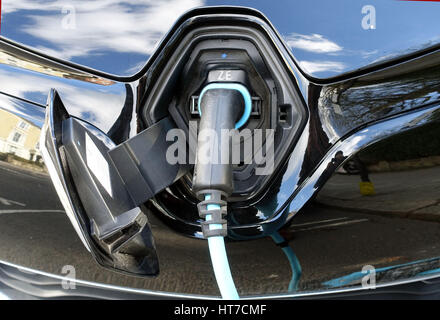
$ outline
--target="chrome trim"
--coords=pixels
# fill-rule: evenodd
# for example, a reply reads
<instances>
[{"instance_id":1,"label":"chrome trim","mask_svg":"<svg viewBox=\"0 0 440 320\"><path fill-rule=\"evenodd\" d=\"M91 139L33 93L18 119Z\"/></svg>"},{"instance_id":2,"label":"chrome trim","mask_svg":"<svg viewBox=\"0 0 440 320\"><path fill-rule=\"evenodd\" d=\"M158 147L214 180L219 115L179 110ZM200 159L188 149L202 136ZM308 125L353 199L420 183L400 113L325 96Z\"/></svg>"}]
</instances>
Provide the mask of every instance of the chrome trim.
<instances>
[{"instance_id":1,"label":"chrome trim","mask_svg":"<svg viewBox=\"0 0 440 320\"><path fill-rule=\"evenodd\" d=\"M319 181L325 172L328 165L335 156L337 152L342 151L344 156L348 158L361 150L374 143L392 136L392 135L421 126L432 121L431 117L440 111L440 105L436 104L406 113L397 115L392 117L372 124L338 141L328 152L312 175L299 185L297 191L292 194L281 208L269 219L262 224L271 223L286 214L285 218L286 222L291 219L322 186ZM302 162L298 162L297 152L294 151L289 162L293 161L292 166L297 166L301 167ZM302 135L308 135L307 130L305 130ZM302 142L302 137L298 140Z\"/></svg>"},{"instance_id":2,"label":"chrome trim","mask_svg":"<svg viewBox=\"0 0 440 320\"><path fill-rule=\"evenodd\" d=\"M128 293L144 295L148 295L165 298L197 299L214 300L220 297L185 294L182 294L157 291L144 290L133 288L122 287L118 286L110 285L87 281L69 278L68 277L69 282L80 285L102 289L118 291ZM20 266L4 261L0 260L0 265L2 264L11 267L16 268L23 272L30 273L53 278L61 281L67 279L66 277L61 276L25 267Z\"/></svg>"},{"instance_id":3,"label":"chrome trim","mask_svg":"<svg viewBox=\"0 0 440 320\"><path fill-rule=\"evenodd\" d=\"M165 299L169 298L180 299L220 300L220 297L190 294L184 294L146 290L110 285L87 281L68 278L69 282L79 285L98 289L118 291L122 293L126 293L152 296ZM266 295L244 296L239 299L243 300L266 299L304 298L308 297L325 296L335 294L366 291L374 292L373 289L357 286L355 287L326 290L311 292L307 292L288 294ZM404 280L399 280L387 283L376 285L376 289L389 287L440 278L440 274L432 274L434 275L417 276L413 278ZM15 268L26 273L35 274L52 278L61 281L66 279L66 277L61 276L25 267L23 267L7 262L0 260L0 264Z\"/></svg>"},{"instance_id":4,"label":"chrome trim","mask_svg":"<svg viewBox=\"0 0 440 320\"><path fill-rule=\"evenodd\" d=\"M56 191L70 221L79 237L88 251L91 251L90 246L83 232L77 217L78 217L66 184L56 140L54 124L54 101L56 92L53 88L49 94L46 108L45 121L41 131L40 140L41 151L44 161L49 173Z\"/></svg>"},{"instance_id":5,"label":"chrome trim","mask_svg":"<svg viewBox=\"0 0 440 320\"><path fill-rule=\"evenodd\" d=\"M0 64L4 64L52 76L88 82L105 86L113 85L115 82L102 77L100 77L87 70L81 70L76 66L68 66L69 62L64 60L57 61L54 58L45 56L45 54L37 50L35 51L31 48L0 36L0 48L1 52L0 57Z\"/></svg>"}]
</instances>

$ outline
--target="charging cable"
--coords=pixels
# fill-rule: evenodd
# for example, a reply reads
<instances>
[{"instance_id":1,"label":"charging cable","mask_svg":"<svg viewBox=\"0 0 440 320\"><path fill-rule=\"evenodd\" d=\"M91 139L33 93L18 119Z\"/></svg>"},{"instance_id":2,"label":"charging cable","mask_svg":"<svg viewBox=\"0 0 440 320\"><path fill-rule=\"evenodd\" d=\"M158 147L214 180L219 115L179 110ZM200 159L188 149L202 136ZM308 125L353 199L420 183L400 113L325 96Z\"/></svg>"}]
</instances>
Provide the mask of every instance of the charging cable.
<instances>
[{"instance_id":1,"label":"charging cable","mask_svg":"<svg viewBox=\"0 0 440 320\"><path fill-rule=\"evenodd\" d=\"M251 111L251 95L245 86L237 83L210 83L201 92L198 103L198 109L201 117L197 153L197 158L194 172L193 189L201 201L198 205L199 216L203 219L202 232L207 239L214 272L222 298L231 300L240 299L232 277L226 252L224 239L227 235L227 223L225 219L227 214L227 199L232 194L233 188L232 169L230 163L221 163L210 161L200 161L205 155L201 153L207 150L220 156L225 152L229 152L230 141L220 144L218 137L222 136L222 130L238 129L248 121ZM204 130L214 131L217 139L205 139ZM228 148L228 150L221 149Z\"/></svg>"}]
</instances>

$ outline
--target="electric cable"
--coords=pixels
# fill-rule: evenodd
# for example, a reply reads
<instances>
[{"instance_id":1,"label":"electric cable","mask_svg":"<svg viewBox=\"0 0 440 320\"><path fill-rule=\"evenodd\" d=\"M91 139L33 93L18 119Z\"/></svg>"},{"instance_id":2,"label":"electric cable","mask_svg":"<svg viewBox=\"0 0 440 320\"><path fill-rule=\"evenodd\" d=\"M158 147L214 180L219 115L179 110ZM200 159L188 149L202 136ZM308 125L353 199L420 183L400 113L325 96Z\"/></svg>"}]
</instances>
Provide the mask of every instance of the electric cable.
<instances>
[{"instance_id":1,"label":"electric cable","mask_svg":"<svg viewBox=\"0 0 440 320\"><path fill-rule=\"evenodd\" d=\"M230 163L220 163L209 161L202 161L206 148L215 154L229 154L229 142L219 144L217 138L221 136L222 130L238 129L247 122L250 116L252 105L250 93L244 85L237 83L211 83L204 87L199 96L198 109L201 117L197 151L197 155L194 173L193 189L201 201L198 205L199 216L203 219L202 230L204 237L208 239L208 243L213 269L220 292L223 299L236 300L239 296L233 280L226 252L224 237L227 237L227 223L225 219L227 214L227 198L232 194L233 188L232 169ZM209 133L215 132L216 139L206 139L204 129Z\"/></svg>"}]
</instances>

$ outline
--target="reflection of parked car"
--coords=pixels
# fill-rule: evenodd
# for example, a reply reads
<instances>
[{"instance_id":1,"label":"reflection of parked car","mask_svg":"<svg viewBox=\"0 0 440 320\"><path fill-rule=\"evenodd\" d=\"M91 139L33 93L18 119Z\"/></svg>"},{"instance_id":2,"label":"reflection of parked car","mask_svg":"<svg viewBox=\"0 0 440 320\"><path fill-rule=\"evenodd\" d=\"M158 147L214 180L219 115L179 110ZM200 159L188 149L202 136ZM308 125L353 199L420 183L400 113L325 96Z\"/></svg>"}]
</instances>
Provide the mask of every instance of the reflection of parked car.
<instances>
[{"instance_id":1,"label":"reflection of parked car","mask_svg":"<svg viewBox=\"0 0 440 320\"><path fill-rule=\"evenodd\" d=\"M358 155L366 148L374 148L391 137L415 137L423 127L427 144L440 137L432 133L440 120L440 48L438 4L375 1L365 8L350 0L329 4L325 1L253 1L254 8L222 6L229 1L175 0L142 1L135 5L117 0L95 3L72 0L67 8L58 8L56 0L35 0L38 5L22 0L2 0L0 54L0 254L0 297L86 297L111 298L191 297L198 298L252 296L264 297L330 294L342 290L362 291L362 266L377 266L378 285L393 286L438 276L440 250L432 244L438 240L437 197L423 192L423 183L417 180L417 193L404 181L407 171L381 176L380 196L360 197L375 193L366 165ZM242 136L223 147L210 142L222 156L232 143L240 149L239 165L201 163L199 153L206 137L198 139L194 127L211 129L214 133L233 128ZM437 144L421 155L413 145L395 144L398 155L434 156ZM402 36L401 25L376 29L374 9L384 22L399 18L411 32ZM187 153L172 164L168 157L181 147ZM379 163L386 155L386 147L369 159ZM66 289L64 276L77 285L77 290ZM436 190L439 177L430 177L430 190ZM185 141L178 149L173 138L182 136ZM333 175L341 165L346 175ZM314 203L323 190L325 201ZM399 202L399 198L410 195L411 201ZM273 169L258 174L264 165ZM358 12L358 20L346 12ZM414 16L415 5L422 14ZM331 24L322 15L331 15ZM387 210L377 210L383 203ZM170 139L169 132L179 133Z\"/></svg>"}]
</instances>

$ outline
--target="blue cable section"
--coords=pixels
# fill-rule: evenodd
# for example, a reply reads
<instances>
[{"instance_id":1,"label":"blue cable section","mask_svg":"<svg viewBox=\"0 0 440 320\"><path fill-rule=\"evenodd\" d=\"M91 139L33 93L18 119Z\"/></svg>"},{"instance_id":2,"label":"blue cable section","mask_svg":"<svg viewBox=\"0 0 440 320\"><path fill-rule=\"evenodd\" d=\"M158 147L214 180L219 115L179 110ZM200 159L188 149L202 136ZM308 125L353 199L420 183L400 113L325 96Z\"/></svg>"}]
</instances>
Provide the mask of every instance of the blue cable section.
<instances>
[{"instance_id":1,"label":"blue cable section","mask_svg":"<svg viewBox=\"0 0 440 320\"><path fill-rule=\"evenodd\" d=\"M245 104L245 109L242 116L235 125L235 129L241 128L248 120L250 116L252 108L252 100L249 92L247 88L241 84L235 83L211 83L204 87L199 96L198 103L198 111L201 117L202 114L201 109L201 101L203 96L208 90L217 89L226 89L239 91L243 97Z\"/></svg>"},{"instance_id":2,"label":"blue cable section","mask_svg":"<svg viewBox=\"0 0 440 320\"><path fill-rule=\"evenodd\" d=\"M345 276L327 281L322 284L326 286L332 288L340 287L360 280L367 275L370 274L370 270L366 272L355 272ZM416 264L428 262L433 261L440 258L436 257L434 258L424 259L396 265L385 267L374 269L377 276L379 273L398 268ZM417 276L429 274L431 272L436 270L430 270L424 271L417 274Z\"/></svg>"},{"instance_id":3,"label":"blue cable section","mask_svg":"<svg viewBox=\"0 0 440 320\"><path fill-rule=\"evenodd\" d=\"M283 247L282 249L288 260L290 264L292 272L292 277L288 287L288 291L291 292L297 291L298 287L299 280L301 276L302 272L301 266L293 250L290 246L286 246L288 247ZM276 244L280 244L286 240L277 232L275 232L270 235Z\"/></svg>"},{"instance_id":4,"label":"blue cable section","mask_svg":"<svg viewBox=\"0 0 440 320\"><path fill-rule=\"evenodd\" d=\"M212 263L216 279L221 295L223 299L232 300L238 300L239 296L233 280L229 265L228 259L226 254L226 250L223 236L216 236L214 237L208 237L208 244ZM220 205L214 204L207 204L207 210L215 210L220 209ZM210 230L223 229L221 224L210 224ZM206 222L212 219L212 215L206 215ZM212 196L208 194L205 196L205 200L209 200Z\"/></svg>"}]
</instances>

